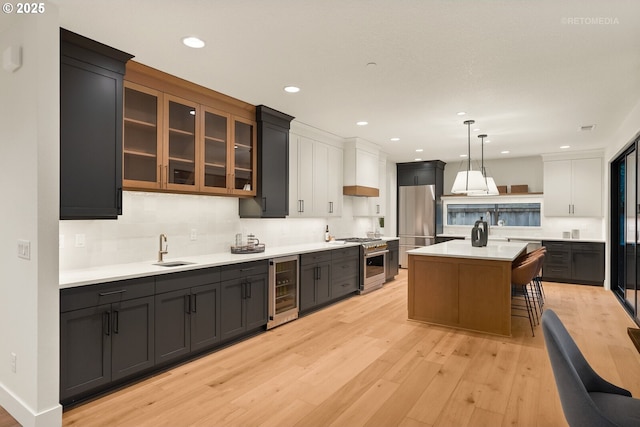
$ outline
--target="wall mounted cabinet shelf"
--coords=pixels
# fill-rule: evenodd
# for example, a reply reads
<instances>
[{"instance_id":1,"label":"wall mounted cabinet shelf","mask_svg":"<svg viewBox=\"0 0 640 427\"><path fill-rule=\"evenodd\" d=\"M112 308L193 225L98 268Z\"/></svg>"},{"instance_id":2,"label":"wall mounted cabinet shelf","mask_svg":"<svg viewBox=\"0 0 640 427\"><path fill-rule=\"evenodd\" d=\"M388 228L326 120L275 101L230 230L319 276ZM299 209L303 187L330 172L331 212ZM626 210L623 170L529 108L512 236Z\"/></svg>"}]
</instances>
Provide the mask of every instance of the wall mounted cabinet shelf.
<instances>
[{"instance_id":1,"label":"wall mounted cabinet shelf","mask_svg":"<svg viewBox=\"0 0 640 427\"><path fill-rule=\"evenodd\" d=\"M254 106L134 62L129 62L125 76L124 117L124 188L130 190L148 190L250 197L256 195L256 127Z\"/></svg>"}]
</instances>

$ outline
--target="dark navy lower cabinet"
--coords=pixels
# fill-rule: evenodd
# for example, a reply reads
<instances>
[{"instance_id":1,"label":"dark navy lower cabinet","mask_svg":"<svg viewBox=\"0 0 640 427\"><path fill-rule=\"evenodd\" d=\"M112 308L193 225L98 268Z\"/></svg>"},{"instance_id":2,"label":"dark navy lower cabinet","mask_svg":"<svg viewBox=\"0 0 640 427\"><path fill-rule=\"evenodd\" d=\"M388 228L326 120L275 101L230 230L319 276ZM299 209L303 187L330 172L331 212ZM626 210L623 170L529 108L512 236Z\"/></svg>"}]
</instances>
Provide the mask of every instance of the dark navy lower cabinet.
<instances>
[{"instance_id":1,"label":"dark navy lower cabinet","mask_svg":"<svg viewBox=\"0 0 640 427\"><path fill-rule=\"evenodd\" d=\"M222 267L221 300L221 340L226 341L232 339L252 330L258 329L266 325L268 320L268 261L264 260Z\"/></svg>"},{"instance_id":2,"label":"dark navy lower cabinet","mask_svg":"<svg viewBox=\"0 0 640 427\"><path fill-rule=\"evenodd\" d=\"M156 279L155 311L156 315L155 328L155 343L156 365L167 363L183 358L194 352L200 351L216 345L220 340L220 268L210 268L186 272L180 272L162 276Z\"/></svg>"},{"instance_id":3,"label":"dark navy lower cabinet","mask_svg":"<svg viewBox=\"0 0 640 427\"><path fill-rule=\"evenodd\" d=\"M60 345L60 399L62 403L71 403L76 399L119 380L133 376L154 366L154 312L153 279L137 279L113 283L61 290Z\"/></svg>"}]
</instances>

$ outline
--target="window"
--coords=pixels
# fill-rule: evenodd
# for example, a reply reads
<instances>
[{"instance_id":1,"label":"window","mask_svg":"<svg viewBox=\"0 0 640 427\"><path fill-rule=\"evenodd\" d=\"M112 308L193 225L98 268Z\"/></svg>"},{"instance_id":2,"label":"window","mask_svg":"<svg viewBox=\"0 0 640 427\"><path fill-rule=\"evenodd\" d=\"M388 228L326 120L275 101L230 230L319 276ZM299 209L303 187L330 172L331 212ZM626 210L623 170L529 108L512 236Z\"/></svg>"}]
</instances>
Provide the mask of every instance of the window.
<instances>
[{"instance_id":1,"label":"window","mask_svg":"<svg viewBox=\"0 0 640 427\"><path fill-rule=\"evenodd\" d=\"M475 221L479 220L481 217L492 225L528 227L540 227L540 203L488 203L486 204L447 204L447 225L474 225Z\"/></svg>"}]
</instances>

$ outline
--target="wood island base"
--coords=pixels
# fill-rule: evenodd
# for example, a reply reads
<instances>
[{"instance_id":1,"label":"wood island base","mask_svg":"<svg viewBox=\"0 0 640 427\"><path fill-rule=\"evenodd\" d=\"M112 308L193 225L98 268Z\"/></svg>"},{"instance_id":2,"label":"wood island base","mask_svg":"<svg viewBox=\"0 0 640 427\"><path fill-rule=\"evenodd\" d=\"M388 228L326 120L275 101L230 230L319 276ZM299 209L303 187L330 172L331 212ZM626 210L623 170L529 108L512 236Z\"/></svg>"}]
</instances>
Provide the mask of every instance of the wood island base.
<instances>
[{"instance_id":1,"label":"wood island base","mask_svg":"<svg viewBox=\"0 0 640 427\"><path fill-rule=\"evenodd\" d=\"M440 325L504 336L511 336L511 260L475 259L458 257L413 255L409 253L408 278L408 315L409 319Z\"/></svg>"}]
</instances>

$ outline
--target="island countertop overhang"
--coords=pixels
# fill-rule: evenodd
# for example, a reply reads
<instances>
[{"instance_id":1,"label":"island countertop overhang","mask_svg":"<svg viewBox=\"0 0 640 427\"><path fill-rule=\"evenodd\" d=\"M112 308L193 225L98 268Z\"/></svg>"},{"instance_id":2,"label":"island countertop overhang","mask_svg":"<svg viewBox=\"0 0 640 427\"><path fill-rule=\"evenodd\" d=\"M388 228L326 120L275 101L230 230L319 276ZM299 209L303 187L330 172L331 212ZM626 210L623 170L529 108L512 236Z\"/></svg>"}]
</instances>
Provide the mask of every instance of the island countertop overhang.
<instances>
[{"instance_id":1,"label":"island countertop overhang","mask_svg":"<svg viewBox=\"0 0 640 427\"><path fill-rule=\"evenodd\" d=\"M406 251L408 255L443 257L464 258L473 259L501 261L514 261L522 252L526 250L527 242L490 242L484 247L473 247L470 241L454 240Z\"/></svg>"}]
</instances>

